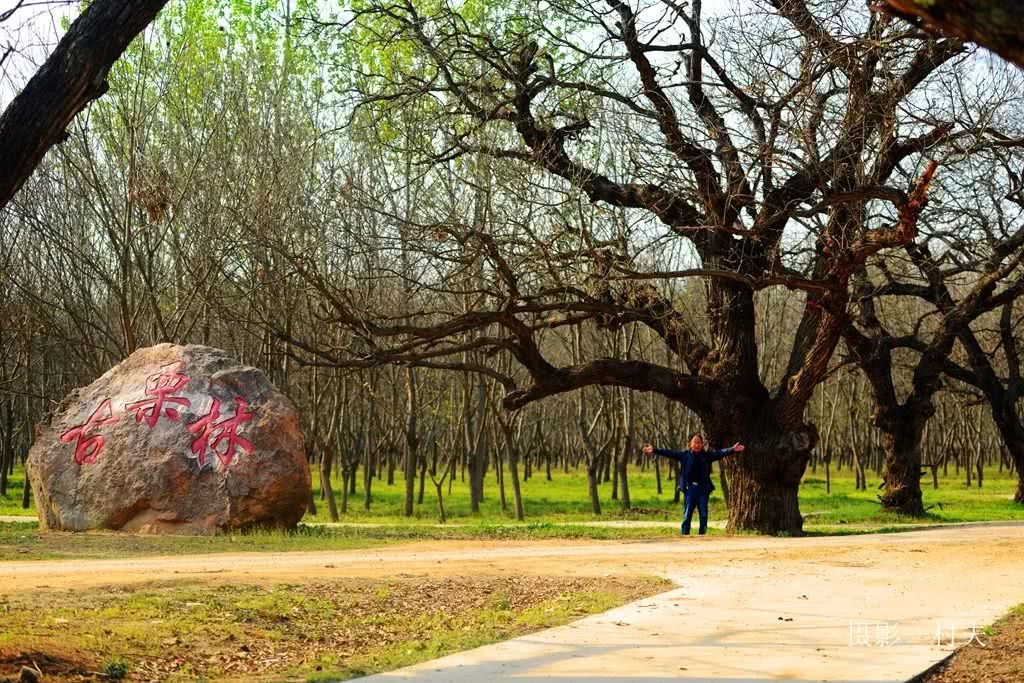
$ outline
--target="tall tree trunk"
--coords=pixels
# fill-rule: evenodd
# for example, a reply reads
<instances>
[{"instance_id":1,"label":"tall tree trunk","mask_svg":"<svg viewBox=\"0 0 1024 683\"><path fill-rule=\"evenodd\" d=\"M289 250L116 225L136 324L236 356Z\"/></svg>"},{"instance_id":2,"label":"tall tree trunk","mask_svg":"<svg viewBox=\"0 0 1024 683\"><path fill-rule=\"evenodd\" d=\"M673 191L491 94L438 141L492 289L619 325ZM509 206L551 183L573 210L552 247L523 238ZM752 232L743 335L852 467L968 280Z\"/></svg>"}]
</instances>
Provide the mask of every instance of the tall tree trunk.
<instances>
[{"instance_id":1,"label":"tall tree trunk","mask_svg":"<svg viewBox=\"0 0 1024 683\"><path fill-rule=\"evenodd\" d=\"M349 481L350 475L348 467L345 463L347 462L347 458L342 458L341 473L341 498L340 513L345 514L347 513L349 493Z\"/></svg>"},{"instance_id":2,"label":"tall tree trunk","mask_svg":"<svg viewBox=\"0 0 1024 683\"><path fill-rule=\"evenodd\" d=\"M22 501L22 509L29 509L30 505L31 488L30 485L30 474L26 468Z\"/></svg>"},{"instance_id":3,"label":"tall tree trunk","mask_svg":"<svg viewBox=\"0 0 1024 683\"><path fill-rule=\"evenodd\" d=\"M622 391L623 413L623 428L624 436L622 452L618 453L617 464L617 480L621 488L620 493L620 499L622 510L631 510L631 501L627 473L627 469L631 453L633 453L635 447L634 438L634 414L633 391Z\"/></svg>"},{"instance_id":4,"label":"tall tree trunk","mask_svg":"<svg viewBox=\"0 0 1024 683\"><path fill-rule=\"evenodd\" d=\"M1014 502L1024 504L1024 429L1015 406L1003 404L997 407L993 404L993 418L1014 465L1018 480Z\"/></svg>"},{"instance_id":5,"label":"tall tree trunk","mask_svg":"<svg viewBox=\"0 0 1024 683\"><path fill-rule=\"evenodd\" d=\"M818 363L820 351L816 346L819 314L804 317L789 363L785 392L773 398L760 380L753 295L749 288L712 278L708 286L711 327L719 357L716 364L704 370L722 383L721 389L711 396L705 409L698 411L707 441L719 448L742 442L748 450L724 458L730 497L728 528L729 532L752 531L765 534L798 535L803 533L798 497L799 484L818 439L816 427L803 421L803 414L810 395L784 393L800 385L801 378L823 374L820 367L805 368L811 357Z\"/></svg>"},{"instance_id":6,"label":"tall tree trunk","mask_svg":"<svg viewBox=\"0 0 1024 683\"><path fill-rule=\"evenodd\" d=\"M425 483L427 468L427 463L425 457L420 457L419 482L419 486L417 496L417 504L422 505L424 501L425 491Z\"/></svg>"},{"instance_id":7,"label":"tall tree trunk","mask_svg":"<svg viewBox=\"0 0 1024 683\"><path fill-rule=\"evenodd\" d=\"M329 515L332 522L337 522L339 518L335 497L331 483L331 478L334 453L328 446L321 450L320 467L320 474L321 494L326 500L328 505Z\"/></svg>"},{"instance_id":8,"label":"tall tree trunk","mask_svg":"<svg viewBox=\"0 0 1024 683\"><path fill-rule=\"evenodd\" d=\"M364 509L368 511L371 507L372 497L372 487L374 475L373 459L369 449L369 440L368 438L364 453L365 460L364 467Z\"/></svg>"},{"instance_id":9,"label":"tall tree trunk","mask_svg":"<svg viewBox=\"0 0 1024 683\"><path fill-rule=\"evenodd\" d=\"M601 507L598 484L601 475L600 468L600 460L588 463L587 469L588 491L592 507L592 511L594 515L601 515Z\"/></svg>"},{"instance_id":10,"label":"tall tree trunk","mask_svg":"<svg viewBox=\"0 0 1024 683\"><path fill-rule=\"evenodd\" d=\"M418 444L419 446L417 419L417 386L414 368L408 368L406 375L406 408L407 412L406 427L406 441L404 471L405 488L404 513L406 517L412 516L414 512L416 479L418 460Z\"/></svg>"},{"instance_id":11,"label":"tall tree trunk","mask_svg":"<svg viewBox=\"0 0 1024 683\"><path fill-rule=\"evenodd\" d=\"M518 467L519 458L519 454L517 446L513 444L510 450L509 457L509 472L511 479L515 515L515 519L520 521L524 520L524 511L522 499Z\"/></svg>"}]
</instances>

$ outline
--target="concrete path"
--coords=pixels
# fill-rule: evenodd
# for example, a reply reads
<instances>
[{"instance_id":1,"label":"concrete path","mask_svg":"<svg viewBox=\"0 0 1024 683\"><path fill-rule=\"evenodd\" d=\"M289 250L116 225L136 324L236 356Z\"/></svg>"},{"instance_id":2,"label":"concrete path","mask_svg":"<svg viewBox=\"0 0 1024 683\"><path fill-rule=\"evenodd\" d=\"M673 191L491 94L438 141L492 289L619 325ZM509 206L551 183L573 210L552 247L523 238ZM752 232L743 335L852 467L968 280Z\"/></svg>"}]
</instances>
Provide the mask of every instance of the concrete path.
<instances>
[{"instance_id":1,"label":"concrete path","mask_svg":"<svg viewBox=\"0 0 1024 683\"><path fill-rule=\"evenodd\" d=\"M759 543L754 539L745 553L715 549L712 544L686 546L658 572L678 582L679 589L564 626L366 679L370 683L405 680L454 683L503 680L527 683L538 681L606 681L644 683L664 680L734 682L777 680L796 681L905 681L941 659L1013 605L1024 601L1024 574L1018 562L1024 531L1021 525L993 526L988 525L849 539L809 539Z\"/></svg>"}]
</instances>

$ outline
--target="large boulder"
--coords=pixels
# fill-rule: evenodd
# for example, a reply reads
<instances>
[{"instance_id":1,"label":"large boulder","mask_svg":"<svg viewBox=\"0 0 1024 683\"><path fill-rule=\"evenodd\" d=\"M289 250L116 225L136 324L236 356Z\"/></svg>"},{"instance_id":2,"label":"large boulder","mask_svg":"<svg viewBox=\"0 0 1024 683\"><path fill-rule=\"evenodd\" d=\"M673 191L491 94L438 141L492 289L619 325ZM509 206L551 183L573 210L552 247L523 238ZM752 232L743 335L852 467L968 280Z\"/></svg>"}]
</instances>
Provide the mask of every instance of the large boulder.
<instances>
[{"instance_id":1,"label":"large boulder","mask_svg":"<svg viewBox=\"0 0 1024 683\"><path fill-rule=\"evenodd\" d=\"M217 348L162 344L139 350L84 389L72 391L37 430L36 441L29 454L30 475L42 529L63 530L110 529L179 533L202 533L255 526L294 527L305 512L311 479L296 408L258 369L242 365Z\"/></svg>"}]
</instances>

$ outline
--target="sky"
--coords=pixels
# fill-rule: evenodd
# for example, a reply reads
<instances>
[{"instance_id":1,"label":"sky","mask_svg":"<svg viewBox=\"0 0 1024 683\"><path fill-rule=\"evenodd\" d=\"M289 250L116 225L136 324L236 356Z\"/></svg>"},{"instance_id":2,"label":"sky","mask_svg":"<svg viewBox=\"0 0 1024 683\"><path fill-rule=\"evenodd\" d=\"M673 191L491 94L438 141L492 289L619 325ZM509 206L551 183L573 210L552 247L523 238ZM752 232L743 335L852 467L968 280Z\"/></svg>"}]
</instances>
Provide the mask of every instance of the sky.
<instances>
[{"instance_id":1,"label":"sky","mask_svg":"<svg viewBox=\"0 0 1024 683\"><path fill-rule=\"evenodd\" d=\"M77 3L66 0L0 0L0 56L7 55L0 69L0 104L6 105L14 94L20 90L53 48L62 32L61 20L77 7Z\"/></svg>"}]
</instances>

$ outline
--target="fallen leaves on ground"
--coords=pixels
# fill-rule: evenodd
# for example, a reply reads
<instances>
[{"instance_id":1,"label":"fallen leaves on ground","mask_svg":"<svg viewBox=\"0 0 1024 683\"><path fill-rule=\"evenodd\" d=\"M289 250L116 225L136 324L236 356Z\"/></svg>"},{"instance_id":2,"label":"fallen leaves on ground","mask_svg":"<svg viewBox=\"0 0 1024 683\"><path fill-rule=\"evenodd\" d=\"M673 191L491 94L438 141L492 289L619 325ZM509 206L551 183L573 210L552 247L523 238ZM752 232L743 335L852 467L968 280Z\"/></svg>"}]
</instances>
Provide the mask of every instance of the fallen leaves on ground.
<instances>
[{"instance_id":1,"label":"fallen leaves on ground","mask_svg":"<svg viewBox=\"0 0 1024 683\"><path fill-rule=\"evenodd\" d=\"M111 660L129 662L129 680L207 679L306 678L319 675L335 680L405 665L558 624L664 590L667 582L651 577L556 577L548 576L428 578L408 576L382 579L344 579L279 586L168 584L79 591L30 593L0 606L12 620L0 650L0 682L6 675L15 679L22 665L35 659L47 680L103 680L101 673Z\"/></svg>"}]
</instances>

